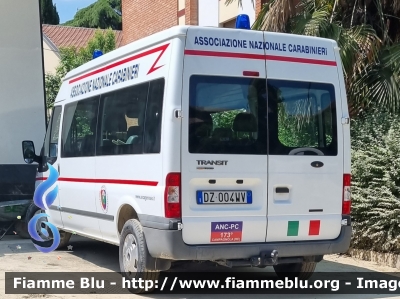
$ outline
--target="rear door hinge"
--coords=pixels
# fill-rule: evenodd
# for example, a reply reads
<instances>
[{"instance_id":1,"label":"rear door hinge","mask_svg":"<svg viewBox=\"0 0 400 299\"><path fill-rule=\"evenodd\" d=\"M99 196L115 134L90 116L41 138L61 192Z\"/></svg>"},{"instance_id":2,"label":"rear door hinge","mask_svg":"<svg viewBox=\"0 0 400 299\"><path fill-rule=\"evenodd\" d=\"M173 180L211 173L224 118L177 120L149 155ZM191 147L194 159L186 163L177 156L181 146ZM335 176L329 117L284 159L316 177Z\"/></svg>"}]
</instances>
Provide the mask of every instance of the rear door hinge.
<instances>
[{"instance_id":1,"label":"rear door hinge","mask_svg":"<svg viewBox=\"0 0 400 299\"><path fill-rule=\"evenodd\" d=\"M346 117L342 117L341 122L343 124L349 124L350 122L350 118Z\"/></svg>"},{"instance_id":2,"label":"rear door hinge","mask_svg":"<svg viewBox=\"0 0 400 299\"><path fill-rule=\"evenodd\" d=\"M178 230L182 230L183 228L183 224L182 223L178 223Z\"/></svg>"},{"instance_id":3,"label":"rear door hinge","mask_svg":"<svg viewBox=\"0 0 400 299\"><path fill-rule=\"evenodd\" d=\"M182 118L182 111L178 109L176 109L175 108L174 113L175 118L180 119Z\"/></svg>"}]
</instances>

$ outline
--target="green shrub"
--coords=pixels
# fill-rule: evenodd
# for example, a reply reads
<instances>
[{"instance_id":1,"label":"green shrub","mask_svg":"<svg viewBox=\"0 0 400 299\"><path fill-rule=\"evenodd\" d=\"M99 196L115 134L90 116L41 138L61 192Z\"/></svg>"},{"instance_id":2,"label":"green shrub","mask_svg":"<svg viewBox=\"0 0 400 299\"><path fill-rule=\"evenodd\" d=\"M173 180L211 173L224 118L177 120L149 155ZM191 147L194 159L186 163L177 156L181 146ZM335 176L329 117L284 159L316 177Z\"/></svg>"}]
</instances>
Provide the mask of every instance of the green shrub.
<instances>
[{"instance_id":1,"label":"green shrub","mask_svg":"<svg viewBox=\"0 0 400 299\"><path fill-rule=\"evenodd\" d=\"M400 253L400 116L382 112L376 112L352 122L351 132L352 138L352 198L353 234L352 247L362 249L386 252Z\"/></svg>"}]
</instances>

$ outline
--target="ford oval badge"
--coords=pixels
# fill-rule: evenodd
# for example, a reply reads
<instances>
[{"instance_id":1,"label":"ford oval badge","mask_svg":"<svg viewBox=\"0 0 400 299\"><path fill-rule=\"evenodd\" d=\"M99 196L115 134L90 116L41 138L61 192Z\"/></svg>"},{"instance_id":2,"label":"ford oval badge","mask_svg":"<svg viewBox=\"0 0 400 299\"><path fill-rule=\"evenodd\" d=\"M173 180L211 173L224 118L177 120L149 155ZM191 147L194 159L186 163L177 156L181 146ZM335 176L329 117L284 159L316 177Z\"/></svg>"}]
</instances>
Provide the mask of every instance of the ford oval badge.
<instances>
[{"instance_id":1,"label":"ford oval badge","mask_svg":"<svg viewBox=\"0 0 400 299\"><path fill-rule=\"evenodd\" d=\"M318 161L315 161L311 163L311 166L317 168L323 167L324 164L322 162Z\"/></svg>"}]
</instances>

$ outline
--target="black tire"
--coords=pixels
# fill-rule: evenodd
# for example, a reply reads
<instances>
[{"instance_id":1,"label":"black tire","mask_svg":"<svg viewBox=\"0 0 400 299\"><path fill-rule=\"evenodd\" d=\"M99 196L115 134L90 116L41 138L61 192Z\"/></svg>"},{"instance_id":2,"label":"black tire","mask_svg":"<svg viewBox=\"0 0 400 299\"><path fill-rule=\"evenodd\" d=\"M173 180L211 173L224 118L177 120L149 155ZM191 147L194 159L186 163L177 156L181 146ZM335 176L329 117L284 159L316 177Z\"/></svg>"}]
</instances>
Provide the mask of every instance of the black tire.
<instances>
[{"instance_id":1,"label":"black tire","mask_svg":"<svg viewBox=\"0 0 400 299\"><path fill-rule=\"evenodd\" d=\"M31 237L28 231L27 224L25 221L17 221L14 226L14 229L16 233L20 238L25 239L30 239Z\"/></svg>"},{"instance_id":2,"label":"black tire","mask_svg":"<svg viewBox=\"0 0 400 299\"><path fill-rule=\"evenodd\" d=\"M26 211L26 213L24 219L15 223L15 227L14 228L17 235L24 239L31 239L36 242L36 240L33 240L30 235L28 229L28 224L34 215L35 217L36 212L40 211L40 208L33 203L32 202Z\"/></svg>"},{"instance_id":3,"label":"black tire","mask_svg":"<svg viewBox=\"0 0 400 299\"><path fill-rule=\"evenodd\" d=\"M309 279L313 274L315 270L317 262L302 262L302 263L280 264L273 266L275 271L275 272L280 279L287 277L292 279L296 277L300 279L305 280Z\"/></svg>"},{"instance_id":4,"label":"black tire","mask_svg":"<svg viewBox=\"0 0 400 299\"><path fill-rule=\"evenodd\" d=\"M29 207L27 211L24 223L24 228L28 234L28 238L31 238L32 242L37 245L43 247L51 247L53 243L53 237L51 231L49 231L49 238L43 242L39 242L34 239L29 235L28 228L28 224L30 220L34 217L37 212L41 210L39 209L41 208L37 207L33 202ZM60 230L59 229L60 239L60 243L56 250L61 249L68 245L68 243L72 235L73 234ZM47 221L47 217L42 217L45 218Z\"/></svg>"},{"instance_id":5,"label":"black tire","mask_svg":"<svg viewBox=\"0 0 400 299\"><path fill-rule=\"evenodd\" d=\"M137 289L130 289L130 292L138 294L143 293L149 293L153 291L155 283L159 276L160 272L158 271L151 271L146 268L146 260L149 255L142 227L139 221L132 219L126 222L121 233L119 251L119 261L121 273L125 278L130 280L133 278L137 279L141 278L146 281L153 281L153 288L147 290L146 292L145 288ZM124 247L126 241L126 249ZM136 246L130 246L134 244ZM136 251L133 254L132 251ZM133 270L136 269L136 272Z\"/></svg>"},{"instance_id":6,"label":"black tire","mask_svg":"<svg viewBox=\"0 0 400 299\"><path fill-rule=\"evenodd\" d=\"M58 248L57 246L57 250L65 248L69 243L70 239L72 235L71 233L63 231L64 230L59 230L60 238L60 242Z\"/></svg>"}]
</instances>

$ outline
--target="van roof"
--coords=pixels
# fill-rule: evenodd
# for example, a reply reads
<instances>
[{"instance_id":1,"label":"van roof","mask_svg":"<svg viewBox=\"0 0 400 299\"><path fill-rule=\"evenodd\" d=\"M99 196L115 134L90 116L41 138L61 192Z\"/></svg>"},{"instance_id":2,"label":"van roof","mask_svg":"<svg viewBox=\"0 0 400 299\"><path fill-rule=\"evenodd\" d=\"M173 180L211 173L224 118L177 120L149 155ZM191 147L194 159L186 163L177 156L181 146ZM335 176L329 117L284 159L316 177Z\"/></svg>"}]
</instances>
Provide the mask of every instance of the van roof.
<instances>
[{"instance_id":1,"label":"van roof","mask_svg":"<svg viewBox=\"0 0 400 299\"><path fill-rule=\"evenodd\" d=\"M179 36L186 36L187 31L190 27L194 27L201 30L202 27L197 26L175 26L165 30L154 34L128 44L88 62L77 68L71 71L64 77L63 81L66 81L92 69L97 68L102 65L115 61L123 57L128 53L136 52L173 38ZM324 42L333 46L337 46L336 41L328 39L310 36L298 35L283 33L267 32L268 35L283 36L289 39L313 40L318 39L320 43ZM209 29L211 28L219 31L242 30L240 29L223 28L213 27L203 27Z\"/></svg>"},{"instance_id":2,"label":"van roof","mask_svg":"<svg viewBox=\"0 0 400 299\"><path fill-rule=\"evenodd\" d=\"M68 80L92 69L97 68L101 65L117 60L123 57L128 53L136 52L146 48L150 47L159 43L173 38L179 36L186 36L187 30L190 26L175 26L168 29L154 34L133 42L112 51L82 65L76 69L72 70L64 77L64 81Z\"/></svg>"}]
</instances>

